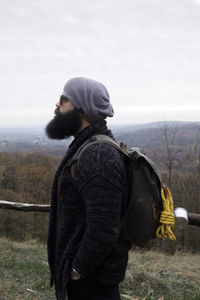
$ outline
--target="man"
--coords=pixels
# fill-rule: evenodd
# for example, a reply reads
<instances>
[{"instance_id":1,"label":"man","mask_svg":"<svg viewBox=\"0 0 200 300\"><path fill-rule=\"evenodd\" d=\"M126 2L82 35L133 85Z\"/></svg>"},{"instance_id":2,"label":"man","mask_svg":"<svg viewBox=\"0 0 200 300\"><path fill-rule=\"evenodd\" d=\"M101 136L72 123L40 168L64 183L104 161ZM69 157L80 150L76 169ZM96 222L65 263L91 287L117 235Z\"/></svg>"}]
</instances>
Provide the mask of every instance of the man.
<instances>
[{"instance_id":1,"label":"man","mask_svg":"<svg viewBox=\"0 0 200 300\"><path fill-rule=\"evenodd\" d=\"M120 299L119 290L119 283L124 279L128 258L128 252L131 246L129 242L123 237L120 231L120 217L125 213L127 197L127 172L124 159L119 151L110 144L102 143L91 145L81 155L78 164L78 176L74 178L71 170L74 156L83 143L96 134L104 134L114 139L111 132L107 128L105 118L113 116L113 111L106 88L99 82L89 79L80 77L69 80L65 85L60 100L56 105L55 116L46 127L46 133L50 139L63 139L71 136L75 137L56 172L52 190L51 211L50 215L48 241L48 256L51 273L51 284L55 283L56 296L58 300L68 299L73 300L116 300Z\"/></svg>"}]
</instances>

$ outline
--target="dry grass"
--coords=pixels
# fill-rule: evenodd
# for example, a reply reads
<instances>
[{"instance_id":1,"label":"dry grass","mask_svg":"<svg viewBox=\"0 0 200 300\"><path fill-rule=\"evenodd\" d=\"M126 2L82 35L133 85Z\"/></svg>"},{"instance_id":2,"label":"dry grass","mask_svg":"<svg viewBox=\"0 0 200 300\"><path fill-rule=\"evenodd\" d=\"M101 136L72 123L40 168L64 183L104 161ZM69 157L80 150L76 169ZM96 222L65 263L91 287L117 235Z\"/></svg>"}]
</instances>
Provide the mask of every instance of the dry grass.
<instances>
[{"instance_id":1,"label":"dry grass","mask_svg":"<svg viewBox=\"0 0 200 300\"><path fill-rule=\"evenodd\" d=\"M152 251L140 250L130 253L128 268L125 281L121 285L121 294L130 296L134 299L139 299L154 300L161 299L165 300L180 299L189 300L196 299L200 300L200 254L194 254L179 252L172 256L163 253ZM124 297L122 296L122 299L131 299Z\"/></svg>"},{"instance_id":2,"label":"dry grass","mask_svg":"<svg viewBox=\"0 0 200 300\"><path fill-rule=\"evenodd\" d=\"M181 253L177 253L173 256L168 255L158 252L140 250L136 250L130 254L128 267L125 280L120 286L121 296L122 300L176 300L200 300L200 254ZM39 244L35 241L24 243L13 242L1 239L0 242L0 299L13 300L51 300L55 299L54 290L49 288L49 271L47 261L46 246Z\"/></svg>"}]
</instances>

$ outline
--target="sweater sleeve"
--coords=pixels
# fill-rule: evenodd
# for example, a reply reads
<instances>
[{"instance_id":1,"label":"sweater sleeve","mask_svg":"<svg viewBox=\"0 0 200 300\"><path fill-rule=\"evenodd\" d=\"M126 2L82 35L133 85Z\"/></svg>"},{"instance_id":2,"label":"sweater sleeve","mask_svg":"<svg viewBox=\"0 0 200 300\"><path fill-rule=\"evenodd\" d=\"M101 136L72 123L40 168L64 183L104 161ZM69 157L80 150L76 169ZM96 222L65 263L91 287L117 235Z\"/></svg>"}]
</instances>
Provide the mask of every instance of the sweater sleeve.
<instances>
[{"instance_id":1,"label":"sweater sleeve","mask_svg":"<svg viewBox=\"0 0 200 300\"><path fill-rule=\"evenodd\" d=\"M73 259L72 266L85 277L91 274L101 263L111 250L118 238L120 233L120 221L121 205L123 194L125 167L121 154L113 146L102 144L92 146L85 151L80 160L79 168L80 172L79 183L81 196L84 202L86 211L86 228L80 246L79 250Z\"/></svg>"}]
</instances>

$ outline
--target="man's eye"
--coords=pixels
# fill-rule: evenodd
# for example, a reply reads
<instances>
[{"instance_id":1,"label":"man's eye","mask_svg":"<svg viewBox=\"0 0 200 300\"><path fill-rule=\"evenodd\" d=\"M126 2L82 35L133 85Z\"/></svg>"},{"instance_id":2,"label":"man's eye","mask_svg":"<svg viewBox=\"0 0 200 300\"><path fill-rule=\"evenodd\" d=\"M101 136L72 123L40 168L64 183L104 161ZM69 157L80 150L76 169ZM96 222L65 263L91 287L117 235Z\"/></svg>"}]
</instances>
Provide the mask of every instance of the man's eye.
<instances>
[{"instance_id":1,"label":"man's eye","mask_svg":"<svg viewBox=\"0 0 200 300\"><path fill-rule=\"evenodd\" d=\"M69 101L70 100L66 97L62 95L60 98L60 105L63 105L65 103Z\"/></svg>"}]
</instances>

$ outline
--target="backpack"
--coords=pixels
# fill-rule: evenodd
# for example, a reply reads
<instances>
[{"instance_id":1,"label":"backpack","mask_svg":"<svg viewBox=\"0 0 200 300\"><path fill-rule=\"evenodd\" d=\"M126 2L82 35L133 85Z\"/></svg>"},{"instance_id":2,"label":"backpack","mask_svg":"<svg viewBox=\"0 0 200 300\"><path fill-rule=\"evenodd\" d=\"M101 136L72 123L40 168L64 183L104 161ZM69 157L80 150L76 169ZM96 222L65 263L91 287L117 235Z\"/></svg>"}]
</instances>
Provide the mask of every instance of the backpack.
<instances>
[{"instance_id":1,"label":"backpack","mask_svg":"<svg viewBox=\"0 0 200 300\"><path fill-rule=\"evenodd\" d=\"M79 169L79 161L80 157L85 150L93 144L102 143L106 143L110 144L121 152L125 157L128 173L129 191L127 207L125 215L121 217L121 232L130 242L142 247L146 246L151 239L155 238L156 234L159 237L168 237L173 240L175 240L175 236L173 234L174 226L173 203L171 198L171 205L165 201L171 197L170 191L167 188L162 186L161 182L161 178L156 166L145 154L141 152L139 148L132 148L127 150L123 144L118 145L112 138L102 134L99 134L87 139L74 155L71 166L71 174L74 179L77 178ZM163 219L164 223L160 220ZM164 212L164 218L162 215ZM165 191L166 193L166 199L165 196Z\"/></svg>"}]
</instances>

